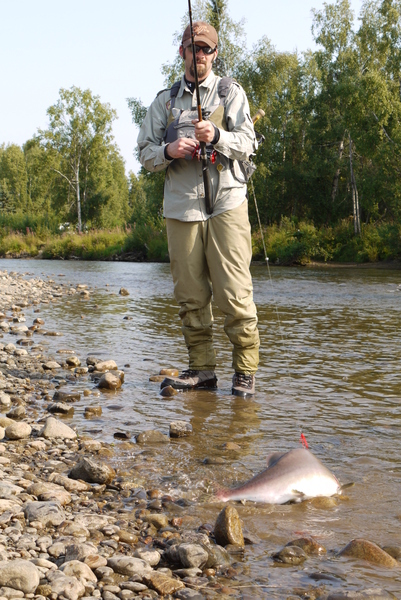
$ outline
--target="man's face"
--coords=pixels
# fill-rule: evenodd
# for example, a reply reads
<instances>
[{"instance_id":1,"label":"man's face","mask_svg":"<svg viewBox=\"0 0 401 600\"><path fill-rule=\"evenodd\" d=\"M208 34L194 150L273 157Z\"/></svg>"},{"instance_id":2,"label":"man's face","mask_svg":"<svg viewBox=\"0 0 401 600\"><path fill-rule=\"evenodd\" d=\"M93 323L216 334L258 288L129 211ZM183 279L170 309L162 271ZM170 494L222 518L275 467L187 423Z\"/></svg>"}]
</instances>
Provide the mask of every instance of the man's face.
<instances>
[{"instance_id":1,"label":"man's face","mask_svg":"<svg viewBox=\"0 0 401 600\"><path fill-rule=\"evenodd\" d=\"M196 53L196 58L197 70L199 81L204 79L211 73L213 62L217 56L217 49L211 54L206 54L201 50ZM184 59L185 67L185 76L188 81L194 81L194 72L192 50L192 44L185 48L180 47L180 56ZM197 42L196 45L199 48L210 48L205 42Z\"/></svg>"}]
</instances>

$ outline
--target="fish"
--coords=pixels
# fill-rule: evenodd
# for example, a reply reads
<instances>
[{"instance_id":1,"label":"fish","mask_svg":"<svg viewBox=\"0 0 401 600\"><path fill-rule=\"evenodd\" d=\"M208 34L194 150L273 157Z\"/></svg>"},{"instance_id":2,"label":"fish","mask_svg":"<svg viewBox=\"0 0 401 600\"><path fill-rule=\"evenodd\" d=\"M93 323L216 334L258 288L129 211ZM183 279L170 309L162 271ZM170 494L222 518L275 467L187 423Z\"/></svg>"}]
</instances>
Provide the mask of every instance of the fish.
<instances>
[{"instance_id":1,"label":"fish","mask_svg":"<svg viewBox=\"0 0 401 600\"><path fill-rule=\"evenodd\" d=\"M222 489L217 492L216 499L224 502L231 501L251 501L272 504L296 503L319 496L329 497L341 493L342 487L336 477L306 448L297 448L284 453L277 452L270 455L267 460L267 469L258 474L242 485L233 489Z\"/></svg>"}]
</instances>

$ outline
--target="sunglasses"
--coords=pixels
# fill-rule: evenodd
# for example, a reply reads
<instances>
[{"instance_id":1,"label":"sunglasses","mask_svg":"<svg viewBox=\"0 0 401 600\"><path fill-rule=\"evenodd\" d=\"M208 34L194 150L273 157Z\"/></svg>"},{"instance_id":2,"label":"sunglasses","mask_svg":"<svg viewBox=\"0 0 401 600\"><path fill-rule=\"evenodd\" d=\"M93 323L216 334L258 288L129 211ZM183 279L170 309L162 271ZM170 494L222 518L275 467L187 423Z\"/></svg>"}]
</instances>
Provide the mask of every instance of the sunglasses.
<instances>
[{"instance_id":1,"label":"sunglasses","mask_svg":"<svg viewBox=\"0 0 401 600\"><path fill-rule=\"evenodd\" d=\"M201 51L206 55L210 55L214 53L216 51L217 47L213 48L208 47L210 46L202 47L195 44L194 46L195 52L195 54L197 54ZM192 45L189 45L188 48L192 53Z\"/></svg>"}]
</instances>

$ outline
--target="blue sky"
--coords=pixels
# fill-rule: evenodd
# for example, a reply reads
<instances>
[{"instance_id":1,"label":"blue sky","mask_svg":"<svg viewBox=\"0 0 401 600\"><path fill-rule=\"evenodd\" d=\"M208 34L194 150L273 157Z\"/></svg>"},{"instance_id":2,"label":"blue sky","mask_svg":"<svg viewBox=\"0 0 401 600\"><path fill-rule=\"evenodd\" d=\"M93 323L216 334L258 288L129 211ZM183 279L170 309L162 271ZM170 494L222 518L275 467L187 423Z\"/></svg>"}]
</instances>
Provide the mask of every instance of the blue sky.
<instances>
[{"instance_id":1,"label":"blue sky","mask_svg":"<svg viewBox=\"0 0 401 600\"><path fill-rule=\"evenodd\" d=\"M46 109L57 101L59 89L75 86L90 90L117 111L118 118L113 127L116 142L126 162L126 170L138 171L139 166L134 157L137 132L132 123L126 97L139 97L147 106L164 84L160 70L162 64L174 59L177 49L173 42L173 35L181 27L181 20L187 9L187 0L164 1L160 0L79 0L62 1L58 0L0 0L1 27L0 48L0 143L15 143L21 145L41 128L47 127ZM321 9L323 2L316 0L284 0L280 2L268 0L228 0L230 16L237 22L245 17L245 31L249 49L263 36L267 36L279 51L307 50L314 47L311 32L312 8ZM350 0L357 17L362 5L362 0Z\"/></svg>"}]
</instances>

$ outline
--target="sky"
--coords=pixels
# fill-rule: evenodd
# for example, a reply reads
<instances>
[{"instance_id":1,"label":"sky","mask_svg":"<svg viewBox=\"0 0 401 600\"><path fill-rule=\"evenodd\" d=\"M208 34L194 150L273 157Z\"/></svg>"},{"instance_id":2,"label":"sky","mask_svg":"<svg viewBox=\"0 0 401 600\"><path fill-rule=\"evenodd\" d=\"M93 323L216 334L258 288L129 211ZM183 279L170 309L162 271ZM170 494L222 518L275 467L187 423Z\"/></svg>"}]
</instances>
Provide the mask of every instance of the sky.
<instances>
[{"instance_id":1,"label":"sky","mask_svg":"<svg viewBox=\"0 0 401 600\"><path fill-rule=\"evenodd\" d=\"M115 140L125 161L126 171L138 172L139 166L134 154L138 130L132 122L126 99L130 97L140 98L147 107L158 91L164 88L160 65L174 60L178 49L174 41L174 35L181 27L181 21L188 8L187 0L46 0L0 0L1 29L0 42L0 144L16 143L20 146L48 124L47 109L58 101L60 88L78 87L90 90L117 111L118 118L112 126ZM267 36L278 51L302 51L315 48L311 32L312 18L311 8L321 9L324 3L318 0L228 0L229 14L234 21L245 19L244 26L248 49L252 48L263 36ZM351 0L351 5L357 17L362 5L362 0Z\"/></svg>"}]
</instances>

